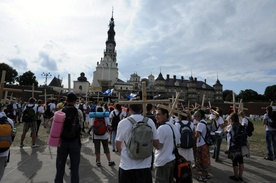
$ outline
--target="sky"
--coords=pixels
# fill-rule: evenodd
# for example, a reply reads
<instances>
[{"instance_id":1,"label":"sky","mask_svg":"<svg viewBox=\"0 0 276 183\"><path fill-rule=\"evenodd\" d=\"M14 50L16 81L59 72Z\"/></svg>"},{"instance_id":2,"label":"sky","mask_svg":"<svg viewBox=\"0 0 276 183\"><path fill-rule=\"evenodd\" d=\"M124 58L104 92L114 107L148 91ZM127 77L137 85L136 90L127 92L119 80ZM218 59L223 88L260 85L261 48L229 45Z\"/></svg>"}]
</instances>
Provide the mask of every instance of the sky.
<instances>
[{"instance_id":1,"label":"sky","mask_svg":"<svg viewBox=\"0 0 276 183\"><path fill-rule=\"evenodd\" d=\"M97 63L103 57L109 22L114 9L113 15L115 23L115 36L119 77L123 81L129 80L131 74L136 73L143 78L147 78L151 73L157 78L160 71L165 78L168 73L172 79L174 74L178 80L183 76L187 80L191 75L199 80L206 81L212 87L218 78L223 86L223 90L232 90L238 94L243 90L250 89L262 95L267 86L276 85L276 0L196 0L187 0L183 1L175 0L161 0L155 1L141 0L25 0L0 0L0 63L4 62L14 68L20 75L29 70L34 73L40 85L45 84L45 77L42 73L50 73L47 79L47 85L54 76L61 78L64 87L68 87L68 74L71 74L71 87L83 71L91 84Z\"/></svg>"}]
</instances>

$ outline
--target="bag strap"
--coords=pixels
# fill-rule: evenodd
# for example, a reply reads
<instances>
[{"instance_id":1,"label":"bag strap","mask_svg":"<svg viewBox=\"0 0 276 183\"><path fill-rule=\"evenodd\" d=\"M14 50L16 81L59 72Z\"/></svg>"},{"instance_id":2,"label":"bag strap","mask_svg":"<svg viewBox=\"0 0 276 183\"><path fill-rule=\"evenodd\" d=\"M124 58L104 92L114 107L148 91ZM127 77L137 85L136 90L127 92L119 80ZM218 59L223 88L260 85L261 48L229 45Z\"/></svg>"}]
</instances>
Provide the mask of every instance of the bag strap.
<instances>
[{"instance_id":1,"label":"bag strap","mask_svg":"<svg viewBox=\"0 0 276 183\"><path fill-rule=\"evenodd\" d=\"M206 134L204 138L202 134L203 133L200 133L206 144L207 144L206 137L207 133L210 133L208 128L207 127L207 123L203 122L205 121L201 121L199 122L205 124L207 132L206 130Z\"/></svg>"}]
</instances>

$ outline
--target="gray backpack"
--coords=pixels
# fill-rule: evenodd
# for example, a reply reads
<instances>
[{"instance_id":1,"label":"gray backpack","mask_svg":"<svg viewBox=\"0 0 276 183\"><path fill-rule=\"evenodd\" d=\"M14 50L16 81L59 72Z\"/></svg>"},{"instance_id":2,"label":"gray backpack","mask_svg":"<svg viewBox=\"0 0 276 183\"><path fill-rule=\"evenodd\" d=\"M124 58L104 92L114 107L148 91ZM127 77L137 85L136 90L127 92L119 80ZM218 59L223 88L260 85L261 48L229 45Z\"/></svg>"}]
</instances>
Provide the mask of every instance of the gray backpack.
<instances>
[{"instance_id":1,"label":"gray backpack","mask_svg":"<svg viewBox=\"0 0 276 183\"><path fill-rule=\"evenodd\" d=\"M143 159L147 158L151 156L153 151L153 134L151 126L147 124L148 118L144 117L142 121L136 122L133 118L129 117L127 119L132 123L132 127L131 134L130 138L126 144L127 151L130 158L135 159Z\"/></svg>"}]
</instances>

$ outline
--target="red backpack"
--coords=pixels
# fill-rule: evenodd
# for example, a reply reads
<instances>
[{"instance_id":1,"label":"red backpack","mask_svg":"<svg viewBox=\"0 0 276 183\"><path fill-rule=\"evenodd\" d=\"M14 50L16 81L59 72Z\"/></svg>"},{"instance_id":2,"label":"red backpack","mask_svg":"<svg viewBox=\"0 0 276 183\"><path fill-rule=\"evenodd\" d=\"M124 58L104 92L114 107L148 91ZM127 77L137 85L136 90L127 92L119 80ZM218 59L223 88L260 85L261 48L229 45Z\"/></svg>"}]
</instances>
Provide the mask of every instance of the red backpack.
<instances>
[{"instance_id":1,"label":"red backpack","mask_svg":"<svg viewBox=\"0 0 276 183\"><path fill-rule=\"evenodd\" d=\"M93 127L93 133L96 135L104 135L107 131L107 127L105 123L105 118L95 118L94 124Z\"/></svg>"}]
</instances>

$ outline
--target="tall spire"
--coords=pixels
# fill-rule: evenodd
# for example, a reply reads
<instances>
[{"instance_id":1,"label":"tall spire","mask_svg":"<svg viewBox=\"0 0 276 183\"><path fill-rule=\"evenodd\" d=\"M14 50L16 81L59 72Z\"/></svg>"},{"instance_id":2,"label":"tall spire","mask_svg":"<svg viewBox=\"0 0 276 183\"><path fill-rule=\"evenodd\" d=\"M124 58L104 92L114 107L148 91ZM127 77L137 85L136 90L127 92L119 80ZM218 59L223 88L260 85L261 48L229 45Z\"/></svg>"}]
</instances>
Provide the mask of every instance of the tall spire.
<instances>
[{"instance_id":1,"label":"tall spire","mask_svg":"<svg viewBox=\"0 0 276 183\"><path fill-rule=\"evenodd\" d=\"M108 33L108 38L106 42L106 44L111 43L115 45L116 46L115 38L115 34L116 34L114 30L115 25L114 23L113 12L114 14L113 8L112 6L112 14L109 24L109 29L107 33Z\"/></svg>"}]
</instances>

